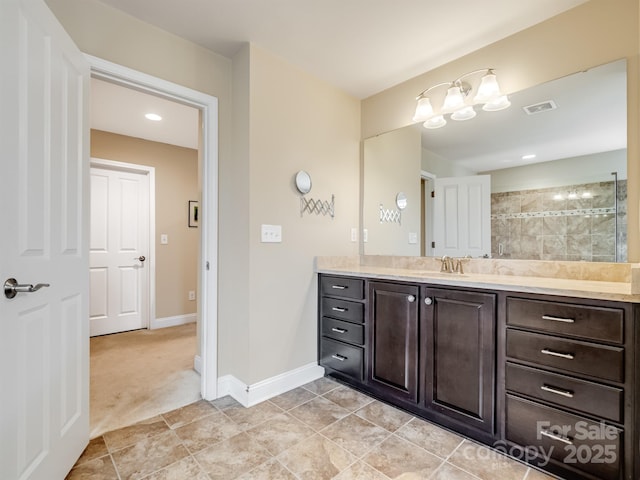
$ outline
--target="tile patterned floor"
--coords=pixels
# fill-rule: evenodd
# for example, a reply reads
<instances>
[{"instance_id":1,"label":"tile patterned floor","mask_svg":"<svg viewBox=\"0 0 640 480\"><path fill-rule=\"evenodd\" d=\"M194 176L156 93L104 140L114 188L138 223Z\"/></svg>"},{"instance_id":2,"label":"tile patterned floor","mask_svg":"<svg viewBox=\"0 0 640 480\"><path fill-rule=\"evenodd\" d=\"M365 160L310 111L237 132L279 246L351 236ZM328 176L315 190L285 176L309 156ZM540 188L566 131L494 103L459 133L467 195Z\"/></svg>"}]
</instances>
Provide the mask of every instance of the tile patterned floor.
<instances>
[{"instance_id":1,"label":"tile patterned floor","mask_svg":"<svg viewBox=\"0 0 640 480\"><path fill-rule=\"evenodd\" d=\"M228 396L212 402L200 401L134 425L110 432L93 440L66 479L119 480L268 480L321 480L334 478L338 480L418 480L547 480L551 477L404 412L389 406L326 378L323 378L247 409Z\"/></svg>"}]
</instances>

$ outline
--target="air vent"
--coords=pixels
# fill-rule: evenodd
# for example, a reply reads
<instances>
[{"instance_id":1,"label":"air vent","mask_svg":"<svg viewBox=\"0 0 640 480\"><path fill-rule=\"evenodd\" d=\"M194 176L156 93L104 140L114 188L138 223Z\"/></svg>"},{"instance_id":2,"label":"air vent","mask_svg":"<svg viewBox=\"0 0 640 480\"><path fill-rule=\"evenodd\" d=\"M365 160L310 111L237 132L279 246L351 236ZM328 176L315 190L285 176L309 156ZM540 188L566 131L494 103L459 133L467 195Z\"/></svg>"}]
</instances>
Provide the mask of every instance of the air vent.
<instances>
[{"instance_id":1,"label":"air vent","mask_svg":"<svg viewBox=\"0 0 640 480\"><path fill-rule=\"evenodd\" d=\"M522 107L525 112L529 115L532 115L548 111L553 110L557 108L557 106L554 101L550 100Z\"/></svg>"}]
</instances>

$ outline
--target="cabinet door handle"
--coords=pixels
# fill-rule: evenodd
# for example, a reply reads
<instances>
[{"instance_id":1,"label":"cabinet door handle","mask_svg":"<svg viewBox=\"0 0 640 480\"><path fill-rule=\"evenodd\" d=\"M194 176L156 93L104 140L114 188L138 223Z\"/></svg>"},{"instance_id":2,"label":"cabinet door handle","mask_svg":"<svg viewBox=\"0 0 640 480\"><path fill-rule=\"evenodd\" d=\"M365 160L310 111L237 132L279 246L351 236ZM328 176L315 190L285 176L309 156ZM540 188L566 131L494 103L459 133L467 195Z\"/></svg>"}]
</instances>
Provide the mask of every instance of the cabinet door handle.
<instances>
[{"instance_id":1,"label":"cabinet door handle","mask_svg":"<svg viewBox=\"0 0 640 480\"><path fill-rule=\"evenodd\" d=\"M338 307L332 307L332 311L341 312L345 312L349 309Z\"/></svg>"},{"instance_id":2,"label":"cabinet door handle","mask_svg":"<svg viewBox=\"0 0 640 480\"><path fill-rule=\"evenodd\" d=\"M545 320L567 323L574 323L575 319L570 318L554 317L556 316L546 315L542 315L542 319Z\"/></svg>"},{"instance_id":3,"label":"cabinet door handle","mask_svg":"<svg viewBox=\"0 0 640 480\"><path fill-rule=\"evenodd\" d=\"M414 295L411 295L407 296L407 298L408 302L413 303L415 300L416 299Z\"/></svg>"},{"instance_id":4,"label":"cabinet door handle","mask_svg":"<svg viewBox=\"0 0 640 480\"><path fill-rule=\"evenodd\" d=\"M346 329L336 328L338 327L333 327L331 330L334 332L342 334L346 333L347 331Z\"/></svg>"},{"instance_id":5,"label":"cabinet door handle","mask_svg":"<svg viewBox=\"0 0 640 480\"><path fill-rule=\"evenodd\" d=\"M551 431L543 429L541 429L539 433L542 435L552 439L555 440L562 442L568 445L573 445L573 441L569 438L565 436L551 432Z\"/></svg>"},{"instance_id":6,"label":"cabinet door handle","mask_svg":"<svg viewBox=\"0 0 640 480\"><path fill-rule=\"evenodd\" d=\"M563 396L569 398L573 398L574 394L572 391L558 388L550 386L544 384L539 388L543 391Z\"/></svg>"},{"instance_id":7,"label":"cabinet door handle","mask_svg":"<svg viewBox=\"0 0 640 480\"><path fill-rule=\"evenodd\" d=\"M545 348L541 350L541 353L547 355L558 357L566 359L573 360L574 358L574 354L568 353L564 353L558 352L551 350Z\"/></svg>"},{"instance_id":8,"label":"cabinet door handle","mask_svg":"<svg viewBox=\"0 0 640 480\"><path fill-rule=\"evenodd\" d=\"M337 285L332 285L331 287L332 289L336 289L343 290L348 288L347 286Z\"/></svg>"},{"instance_id":9,"label":"cabinet door handle","mask_svg":"<svg viewBox=\"0 0 640 480\"><path fill-rule=\"evenodd\" d=\"M424 300L424 303L427 305L432 305L433 301L430 297L426 297Z\"/></svg>"},{"instance_id":10,"label":"cabinet door handle","mask_svg":"<svg viewBox=\"0 0 640 480\"><path fill-rule=\"evenodd\" d=\"M348 359L345 357L341 355L337 354L333 354L331 357L339 361L343 362Z\"/></svg>"}]
</instances>

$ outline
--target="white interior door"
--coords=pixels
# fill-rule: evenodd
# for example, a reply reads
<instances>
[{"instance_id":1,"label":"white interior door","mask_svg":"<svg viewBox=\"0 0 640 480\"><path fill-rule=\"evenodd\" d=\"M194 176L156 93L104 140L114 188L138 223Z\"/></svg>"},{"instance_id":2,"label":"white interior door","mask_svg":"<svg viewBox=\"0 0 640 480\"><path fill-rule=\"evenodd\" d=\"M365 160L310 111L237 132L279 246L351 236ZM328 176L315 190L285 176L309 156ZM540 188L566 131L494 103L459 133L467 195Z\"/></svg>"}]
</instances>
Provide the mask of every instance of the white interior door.
<instances>
[{"instance_id":1,"label":"white interior door","mask_svg":"<svg viewBox=\"0 0 640 480\"><path fill-rule=\"evenodd\" d=\"M434 256L440 256L447 255L457 257L468 255L475 257L490 255L491 247L491 188L489 175L476 175L478 176L435 178L434 214L434 237L435 241Z\"/></svg>"},{"instance_id":2,"label":"white interior door","mask_svg":"<svg viewBox=\"0 0 640 480\"><path fill-rule=\"evenodd\" d=\"M0 475L3 480L63 479L89 441L88 260L88 64L42 0L1 0L0 5L0 59L2 66L0 97L0 263L0 284L12 277L25 286L41 283L49 285L30 293L17 293L14 298L7 298L5 287L0 295Z\"/></svg>"},{"instance_id":3,"label":"white interior door","mask_svg":"<svg viewBox=\"0 0 640 480\"><path fill-rule=\"evenodd\" d=\"M91 174L90 297L90 335L94 336L144 328L148 326L149 267L149 178L147 174L117 169L91 167Z\"/></svg>"}]
</instances>

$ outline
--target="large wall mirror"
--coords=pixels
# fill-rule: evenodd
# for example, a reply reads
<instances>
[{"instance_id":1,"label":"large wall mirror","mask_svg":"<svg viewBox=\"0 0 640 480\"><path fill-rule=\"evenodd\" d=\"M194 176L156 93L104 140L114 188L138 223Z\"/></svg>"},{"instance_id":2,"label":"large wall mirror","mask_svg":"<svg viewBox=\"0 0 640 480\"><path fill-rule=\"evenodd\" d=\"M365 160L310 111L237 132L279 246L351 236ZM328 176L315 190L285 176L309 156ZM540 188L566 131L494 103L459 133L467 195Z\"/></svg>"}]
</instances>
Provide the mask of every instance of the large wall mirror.
<instances>
[{"instance_id":1,"label":"large wall mirror","mask_svg":"<svg viewBox=\"0 0 640 480\"><path fill-rule=\"evenodd\" d=\"M362 209L364 234L363 253L373 255L441 255L443 244L464 236L484 239L482 248L469 251L471 255L510 259L598 261L604 262L627 261L626 222L627 137L626 60L620 60L510 94L511 108L496 112L485 112L479 109L476 117L467 121L449 121L443 128L428 130L417 124L366 139L363 146L364 155ZM490 183L486 219L480 222L477 208L466 215L467 226L444 224L437 212L448 196L430 195L442 180L471 179L476 176L488 176ZM391 214L398 191L406 195L406 207L397 218ZM474 207L479 200L470 197L455 208Z\"/></svg>"}]
</instances>

